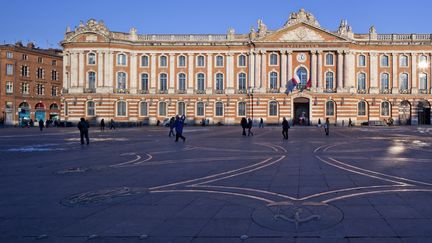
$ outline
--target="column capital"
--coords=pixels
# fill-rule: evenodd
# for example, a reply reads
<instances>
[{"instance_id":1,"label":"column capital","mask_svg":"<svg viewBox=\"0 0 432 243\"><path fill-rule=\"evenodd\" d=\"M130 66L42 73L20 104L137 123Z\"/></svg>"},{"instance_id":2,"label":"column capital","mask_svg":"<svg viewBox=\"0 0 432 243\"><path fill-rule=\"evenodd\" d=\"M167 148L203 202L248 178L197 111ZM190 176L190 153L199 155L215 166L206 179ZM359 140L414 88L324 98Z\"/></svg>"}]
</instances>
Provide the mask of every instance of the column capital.
<instances>
[{"instance_id":1,"label":"column capital","mask_svg":"<svg viewBox=\"0 0 432 243\"><path fill-rule=\"evenodd\" d=\"M187 57L188 55L190 57L196 55L193 53L187 53Z\"/></svg>"},{"instance_id":2,"label":"column capital","mask_svg":"<svg viewBox=\"0 0 432 243\"><path fill-rule=\"evenodd\" d=\"M176 53L169 53L168 55L171 57L176 55Z\"/></svg>"},{"instance_id":3,"label":"column capital","mask_svg":"<svg viewBox=\"0 0 432 243\"><path fill-rule=\"evenodd\" d=\"M337 53L339 56L343 54L344 52L344 50L337 50Z\"/></svg>"},{"instance_id":4,"label":"column capital","mask_svg":"<svg viewBox=\"0 0 432 243\"><path fill-rule=\"evenodd\" d=\"M209 56L209 57L213 56L213 53L206 53L205 55Z\"/></svg>"}]
</instances>

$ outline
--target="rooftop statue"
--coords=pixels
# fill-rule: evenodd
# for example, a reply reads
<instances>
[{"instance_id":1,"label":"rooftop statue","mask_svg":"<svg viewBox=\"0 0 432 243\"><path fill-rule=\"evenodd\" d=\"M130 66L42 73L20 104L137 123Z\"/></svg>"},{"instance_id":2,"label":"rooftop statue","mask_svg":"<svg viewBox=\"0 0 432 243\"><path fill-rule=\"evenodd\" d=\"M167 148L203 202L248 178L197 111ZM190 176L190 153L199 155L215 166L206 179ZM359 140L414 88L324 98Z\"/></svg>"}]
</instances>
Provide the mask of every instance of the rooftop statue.
<instances>
[{"instance_id":1,"label":"rooftop statue","mask_svg":"<svg viewBox=\"0 0 432 243\"><path fill-rule=\"evenodd\" d=\"M303 8L301 9L300 9L298 13L294 13L296 12L291 13L288 20L285 24L285 26L293 25L298 23L302 22L319 27L320 26L318 22L315 18L314 15L308 12L306 12Z\"/></svg>"}]
</instances>

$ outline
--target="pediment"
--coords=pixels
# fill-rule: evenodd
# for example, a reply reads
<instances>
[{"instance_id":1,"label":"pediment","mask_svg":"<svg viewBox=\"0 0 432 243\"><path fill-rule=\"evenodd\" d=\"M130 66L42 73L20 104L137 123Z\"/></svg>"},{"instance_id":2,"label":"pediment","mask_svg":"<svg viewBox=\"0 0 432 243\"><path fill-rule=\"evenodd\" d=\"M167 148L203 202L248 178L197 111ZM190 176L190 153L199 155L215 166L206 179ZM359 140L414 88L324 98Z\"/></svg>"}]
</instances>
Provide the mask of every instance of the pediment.
<instances>
[{"instance_id":1,"label":"pediment","mask_svg":"<svg viewBox=\"0 0 432 243\"><path fill-rule=\"evenodd\" d=\"M288 26L274 32L266 36L259 39L258 41L269 42L333 42L348 41L347 39L336 34L315 26L312 26L305 23L299 23L292 26Z\"/></svg>"}]
</instances>

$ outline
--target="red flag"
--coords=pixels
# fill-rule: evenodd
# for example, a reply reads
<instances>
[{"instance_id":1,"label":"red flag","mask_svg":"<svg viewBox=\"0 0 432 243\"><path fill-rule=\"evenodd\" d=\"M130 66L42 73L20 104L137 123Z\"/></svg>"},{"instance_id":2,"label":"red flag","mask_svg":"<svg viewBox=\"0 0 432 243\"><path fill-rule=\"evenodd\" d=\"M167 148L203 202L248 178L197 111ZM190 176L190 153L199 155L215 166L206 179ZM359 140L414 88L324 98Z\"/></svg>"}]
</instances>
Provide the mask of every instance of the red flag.
<instances>
[{"instance_id":1,"label":"red flag","mask_svg":"<svg viewBox=\"0 0 432 243\"><path fill-rule=\"evenodd\" d=\"M311 88L311 79L309 79L306 85L306 88Z\"/></svg>"}]
</instances>

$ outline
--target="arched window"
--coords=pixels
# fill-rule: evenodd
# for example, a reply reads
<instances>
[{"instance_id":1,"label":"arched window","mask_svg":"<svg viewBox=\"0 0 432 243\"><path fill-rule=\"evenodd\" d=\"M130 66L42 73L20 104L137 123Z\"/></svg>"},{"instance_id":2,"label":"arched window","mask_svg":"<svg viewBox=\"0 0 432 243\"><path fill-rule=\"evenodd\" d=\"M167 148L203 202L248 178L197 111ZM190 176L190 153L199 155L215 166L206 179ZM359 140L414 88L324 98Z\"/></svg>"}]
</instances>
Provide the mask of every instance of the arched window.
<instances>
[{"instance_id":1,"label":"arched window","mask_svg":"<svg viewBox=\"0 0 432 243\"><path fill-rule=\"evenodd\" d=\"M400 58L400 66L403 67L408 67L408 57L405 55L401 55Z\"/></svg>"},{"instance_id":2,"label":"arched window","mask_svg":"<svg viewBox=\"0 0 432 243\"><path fill-rule=\"evenodd\" d=\"M270 65L274 66L278 65L278 55L274 53L273 52L270 56Z\"/></svg>"},{"instance_id":3,"label":"arched window","mask_svg":"<svg viewBox=\"0 0 432 243\"><path fill-rule=\"evenodd\" d=\"M205 75L202 73L198 73L197 76L197 90L202 91L204 91L205 87Z\"/></svg>"},{"instance_id":4,"label":"arched window","mask_svg":"<svg viewBox=\"0 0 432 243\"><path fill-rule=\"evenodd\" d=\"M181 67L185 67L186 65L186 57L182 55L178 57L178 66Z\"/></svg>"},{"instance_id":5,"label":"arched window","mask_svg":"<svg viewBox=\"0 0 432 243\"><path fill-rule=\"evenodd\" d=\"M275 72L271 72L270 75L270 85L269 83L270 87L268 88L273 89L277 89L278 87L278 74Z\"/></svg>"},{"instance_id":6,"label":"arched window","mask_svg":"<svg viewBox=\"0 0 432 243\"><path fill-rule=\"evenodd\" d=\"M96 73L92 71L88 72L88 88L91 89L95 89L96 87Z\"/></svg>"},{"instance_id":7,"label":"arched window","mask_svg":"<svg viewBox=\"0 0 432 243\"><path fill-rule=\"evenodd\" d=\"M381 76L380 84L381 88L381 90L388 90L389 88L389 74L385 73L382 73Z\"/></svg>"},{"instance_id":8,"label":"arched window","mask_svg":"<svg viewBox=\"0 0 432 243\"><path fill-rule=\"evenodd\" d=\"M219 90L220 91L224 89L223 84L224 78L222 73L217 73L216 76L216 90Z\"/></svg>"},{"instance_id":9,"label":"arched window","mask_svg":"<svg viewBox=\"0 0 432 243\"><path fill-rule=\"evenodd\" d=\"M96 64L96 57L95 53L89 53L88 56L88 65L92 65Z\"/></svg>"},{"instance_id":10,"label":"arched window","mask_svg":"<svg viewBox=\"0 0 432 243\"><path fill-rule=\"evenodd\" d=\"M330 100L326 102L326 116L334 116L335 112L335 111L334 107L335 109L334 101Z\"/></svg>"},{"instance_id":11,"label":"arched window","mask_svg":"<svg viewBox=\"0 0 432 243\"><path fill-rule=\"evenodd\" d=\"M216 102L215 107L215 116L223 116L223 103L221 102Z\"/></svg>"},{"instance_id":12,"label":"arched window","mask_svg":"<svg viewBox=\"0 0 432 243\"><path fill-rule=\"evenodd\" d=\"M366 56L364 55L359 55L358 58L358 66L361 67L365 67L366 65Z\"/></svg>"},{"instance_id":13,"label":"arched window","mask_svg":"<svg viewBox=\"0 0 432 243\"><path fill-rule=\"evenodd\" d=\"M204 103L202 102L197 102L197 114L195 115L200 116L202 116L206 115L204 113Z\"/></svg>"},{"instance_id":14,"label":"arched window","mask_svg":"<svg viewBox=\"0 0 432 243\"><path fill-rule=\"evenodd\" d=\"M246 116L246 102L239 102L238 105L238 116Z\"/></svg>"},{"instance_id":15,"label":"arched window","mask_svg":"<svg viewBox=\"0 0 432 243\"><path fill-rule=\"evenodd\" d=\"M224 65L224 57L220 55L216 56L216 66L219 67L223 67Z\"/></svg>"},{"instance_id":16,"label":"arched window","mask_svg":"<svg viewBox=\"0 0 432 243\"><path fill-rule=\"evenodd\" d=\"M197 66L200 67L204 67L205 65L205 57L201 55L200 54L197 58Z\"/></svg>"},{"instance_id":17,"label":"arched window","mask_svg":"<svg viewBox=\"0 0 432 243\"><path fill-rule=\"evenodd\" d=\"M166 116L167 114L167 107L166 102L160 102L159 105L159 116Z\"/></svg>"},{"instance_id":18,"label":"arched window","mask_svg":"<svg viewBox=\"0 0 432 243\"><path fill-rule=\"evenodd\" d=\"M148 67L149 65L149 57L147 55L143 55L142 57L141 55L141 66L144 67Z\"/></svg>"},{"instance_id":19,"label":"arched window","mask_svg":"<svg viewBox=\"0 0 432 243\"><path fill-rule=\"evenodd\" d=\"M178 104L177 111L178 115L183 116L181 115L186 115L185 108L185 103L183 102L178 102L177 106Z\"/></svg>"},{"instance_id":20,"label":"arched window","mask_svg":"<svg viewBox=\"0 0 432 243\"><path fill-rule=\"evenodd\" d=\"M122 72L118 72L120 73L117 73L117 88L120 89L126 89L126 73Z\"/></svg>"},{"instance_id":21,"label":"arched window","mask_svg":"<svg viewBox=\"0 0 432 243\"><path fill-rule=\"evenodd\" d=\"M426 63L427 65L427 56L425 55L421 55L419 58L419 64Z\"/></svg>"},{"instance_id":22,"label":"arched window","mask_svg":"<svg viewBox=\"0 0 432 243\"><path fill-rule=\"evenodd\" d=\"M161 91L167 91L167 74L163 73L162 72L159 76L160 90Z\"/></svg>"},{"instance_id":23,"label":"arched window","mask_svg":"<svg viewBox=\"0 0 432 243\"><path fill-rule=\"evenodd\" d=\"M167 57L165 56L160 56L160 67L167 67Z\"/></svg>"},{"instance_id":24,"label":"arched window","mask_svg":"<svg viewBox=\"0 0 432 243\"><path fill-rule=\"evenodd\" d=\"M408 74L404 73L403 72L400 76L400 89L403 90L407 90L408 88Z\"/></svg>"},{"instance_id":25,"label":"arched window","mask_svg":"<svg viewBox=\"0 0 432 243\"><path fill-rule=\"evenodd\" d=\"M365 116L366 114L366 102L363 100L359 102L358 105L358 116Z\"/></svg>"},{"instance_id":26,"label":"arched window","mask_svg":"<svg viewBox=\"0 0 432 243\"><path fill-rule=\"evenodd\" d=\"M87 116L95 116L95 105L94 101L88 101L87 104Z\"/></svg>"},{"instance_id":27,"label":"arched window","mask_svg":"<svg viewBox=\"0 0 432 243\"><path fill-rule=\"evenodd\" d=\"M126 66L126 55L124 54L119 54L117 57L117 65L124 66Z\"/></svg>"},{"instance_id":28,"label":"arched window","mask_svg":"<svg viewBox=\"0 0 432 243\"><path fill-rule=\"evenodd\" d=\"M140 102L140 116L148 116L148 103L144 101Z\"/></svg>"},{"instance_id":29,"label":"arched window","mask_svg":"<svg viewBox=\"0 0 432 243\"><path fill-rule=\"evenodd\" d=\"M246 56L244 55L239 55L238 60L238 66L241 67L245 67L246 65Z\"/></svg>"},{"instance_id":30,"label":"arched window","mask_svg":"<svg viewBox=\"0 0 432 243\"><path fill-rule=\"evenodd\" d=\"M390 114L390 103L387 101L385 101L381 103L381 116L389 116Z\"/></svg>"},{"instance_id":31,"label":"arched window","mask_svg":"<svg viewBox=\"0 0 432 243\"><path fill-rule=\"evenodd\" d=\"M334 88L334 73L329 71L330 72L326 72L326 84L325 88L328 90L333 90Z\"/></svg>"},{"instance_id":32,"label":"arched window","mask_svg":"<svg viewBox=\"0 0 432 243\"><path fill-rule=\"evenodd\" d=\"M239 73L238 76L238 89L241 90L246 90L246 74L244 73Z\"/></svg>"},{"instance_id":33,"label":"arched window","mask_svg":"<svg viewBox=\"0 0 432 243\"><path fill-rule=\"evenodd\" d=\"M428 86L427 88L427 74L425 73L420 73L419 76L419 85L421 90L427 90Z\"/></svg>"},{"instance_id":34,"label":"arched window","mask_svg":"<svg viewBox=\"0 0 432 243\"><path fill-rule=\"evenodd\" d=\"M298 68L296 73L299 79L300 83L302 86L306 86L308 81L308 74L306 68L302 67L301 67L299 68Z\"/></svg>"},{"instance_id":35,"label":"arched window","mask_svg":"<svg viewBox=\"0 0 432 243\"><path fill-rule=\"evenodd\" d=\"M59 108L57 104L55 103L54 103L50 105L50 110L59 110Z\"/></svg>"},{"instance_id":36,"label":"arched window","mask_svg":"<svg viewBox=\"0 0 432 243\"><path fill-rule=\"evenodd\" d=\"M126 102L124 101L118 101L117 104L117 116L126 116Z\"/></svg>"},{"instance_id":37,"label":"arched window","mask_svg":"<svg viewBox=\"0 0 432 243\"><path fill-rule=\"evenodd\" d=\"M178 73L178 89L181 91L185 91L186 89L186 75L184 73L180 73L179 75Z\"/></svg>"},{"instance_id":38,"label":"arched window","mask_svg":"<svg viewBox=\"0 0 432 243\"><path fill-rule=\"evenodd\" d=\"M359 73L357 79L357 89L360 90L366 90L366 74L364 73Z\"/></svg>"},{"instance_id":39,"label":"arched window","mask_svg":"<svg viewBox=\"0 0 432 243\"><path fill-rule=\"evenodd\" d=\"M333 66L334 64L334 55L331 53L327 53L325 56L325 65L328 66Z\"/></svg>"},{"instance_id":40,"label":"arched window","mask_svg":"<svg viewBox=\"0 0 432 243\"><path fill-rule=\"evenodd\" d=\"M277 116L278 114L278 106L277 102L273 100L274 101L270 101L269 104L269 116Z\"/></svg>"},{"instance_id":41,"label":"arched window","mask_svg":"<svg viewBox=\"0 0 432 243\"><path fill-rule=\"evenodd\" d=\"M381 67L388 67L389 65L389 57L386 55L382 55L381 58Z\"/></svg>"},{"instance_id":42,"label":"arched window","mask_svg":"<svg viewBox=\"0 0 432 243\"><path fill-rule=\"evenodd\" d=\"M149 80L148 75L147 73L143 73L142 75L141 73L141 90L146 91L148 91L149 85Z\"/></svg>"}]
</instances>

